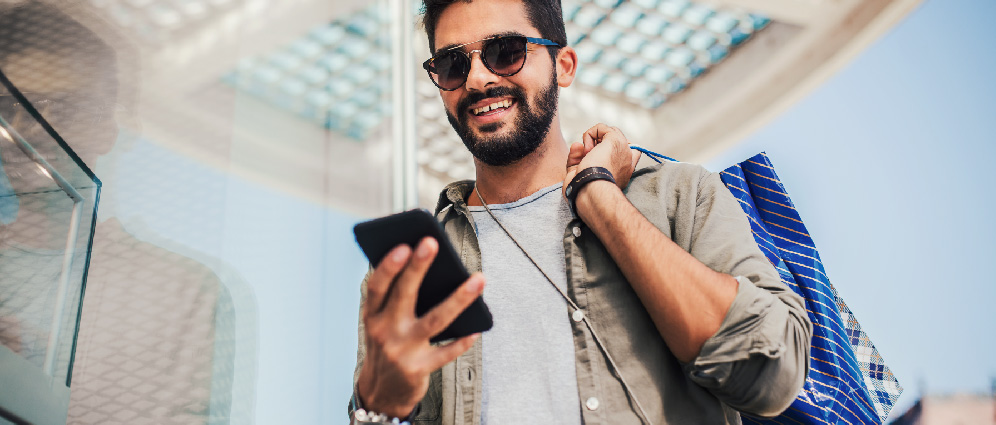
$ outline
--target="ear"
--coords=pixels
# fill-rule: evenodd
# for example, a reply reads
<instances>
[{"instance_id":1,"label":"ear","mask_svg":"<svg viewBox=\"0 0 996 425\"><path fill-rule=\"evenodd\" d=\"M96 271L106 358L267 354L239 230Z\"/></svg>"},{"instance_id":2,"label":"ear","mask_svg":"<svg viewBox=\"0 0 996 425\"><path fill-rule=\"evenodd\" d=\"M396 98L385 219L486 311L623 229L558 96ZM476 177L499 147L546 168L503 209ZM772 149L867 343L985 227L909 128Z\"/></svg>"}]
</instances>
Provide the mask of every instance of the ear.
<instances>
[{"instance_id":1,"label":"ear","mask_svg":"<svg viewBox=\"0 0 996 425\"><path fill-rule=\"evenodd\" d=\"M578 65L579 65L577 53L572 47L562 47L556 56L557 74L557 84L561 87L567 87L571 85L575 77Z\"/></svg>"}]
</instances>

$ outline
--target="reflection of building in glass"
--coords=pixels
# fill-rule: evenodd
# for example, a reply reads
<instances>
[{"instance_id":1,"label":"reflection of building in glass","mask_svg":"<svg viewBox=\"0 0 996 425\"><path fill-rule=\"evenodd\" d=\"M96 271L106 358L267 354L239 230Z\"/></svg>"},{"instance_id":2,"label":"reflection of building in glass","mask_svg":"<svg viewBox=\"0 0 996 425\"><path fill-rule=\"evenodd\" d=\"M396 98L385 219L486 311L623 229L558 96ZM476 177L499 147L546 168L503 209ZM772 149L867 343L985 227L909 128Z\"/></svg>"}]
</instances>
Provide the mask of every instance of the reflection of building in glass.
<instances>
[{"instance_id":1,"label":"reflection of building in glass","mask_svg":"<svg viewBox=\"0 0 996 425\"><path fill-rule=\"evenodd\" d=\"M113 218L90 227L96 215L92 209L69 219L86 218L77 231L95 244L74 254L65 240L75 227L65 216L73 209L74 196L60 181L63 177L95 204L98 183L88 169L118 141L119 94L135 87L118 87L134 70L118 66L134 53L122 39L92 30L76 18L95 24L82 9L26 1L0 7L0 68L26 96L55 131L43 131L31 115L22 112L28 102L10 103L12 89L0 92L0 116L12 119L0 142L6 185L14 187L17 209L6 207L0 233L0 344L24 358L30 370L39 369L49 377L39 380L20 380L9 383L28 395L29 403L0 398L0 414L13 413L17 423L229 423L236 366L236 336L235 303L227 286L213 270L196 260L135 238ZM30 391L34 383L55 389L57 383L66 383L58 400L41 399ZM79 258L90 260L89 272L72 281L68 291L60 286L65 271L86 263ZM241 337L254 341L253 317L240 318ZM9 149L10 135L40 149ZM58 150L56 134L76 153ZM65 315L52 315L63 304L67 305ZM245 383L243 400L255 386ZM31 417L32 411L56 418ZM10 363L0 365L9 377ZM0 192L5 207L11 198Z\"/></svg>"},{"instance_id":2,"label":"reflection of building in glass","mask_svg":"<svg viewBox=\"0 0 996 425\"><path fill-rule=\"evenodd\" d=\"M236 70L224 77L225 81L238 89L326 128L359 141L366 139L375 128L382 125L391 108L387 97L391 82L389 29L381 8L371 7L346 17L311 29L305 36L266 56L242 59Z\"/></svg>"},{"instance_id":3,"label":"reflection of building in glass","mask_svg":"<svg viewBox=\"0 0 996 425\"><path fill-rule=\"evenodd\" d=\"M217 275L204 264L150 243L141 241L125 230L116 218L99 223L95 237L91 273L84 303L68 420L69 424L123 423L187 423L194 424L229 423L232 415L236 353L236 319L232 296ZM241 333L242 339L255 337Z\"/></svg>"},{"instance_id":4,"label":"reflection of building in glass","mask_svg":"<svg viewBox=\"0 0 996 425\"><path fill-rule=\"evenodd\" d=\"M181 34L212 24L211 19L223 13L239 9L242 2L230 0L185 0L171 1L139 0L90 0L90 4L103 11L104 15L121 27L131 29L131 33L138 37L143 42L159 46L167 43Z\"/></svg>"}]
</instances>

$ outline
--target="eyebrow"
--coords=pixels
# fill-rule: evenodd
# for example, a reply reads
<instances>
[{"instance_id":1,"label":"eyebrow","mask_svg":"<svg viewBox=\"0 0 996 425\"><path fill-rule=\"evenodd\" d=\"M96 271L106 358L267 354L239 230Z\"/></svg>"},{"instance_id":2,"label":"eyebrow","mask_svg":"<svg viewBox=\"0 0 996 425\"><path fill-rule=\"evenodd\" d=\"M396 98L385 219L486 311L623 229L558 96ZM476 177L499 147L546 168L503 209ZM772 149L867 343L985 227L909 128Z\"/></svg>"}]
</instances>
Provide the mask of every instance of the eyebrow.
<instances>
[{"instance_id":1,"label":"eyebrow","mask_svg":"<svg viewBox=\"0 0 996 425\"><path fill-rule=\"evenodd\" d=\"M525 36L525 35L516 31L503 31L505 32L494 33L478 41L484 40L497 37L512 36ZM453 49L467 44L471 44L477 42L477 41L472 41L472 42L460 44L461 43L455 43L449 44L435 51L434 54L437 53Z\"/></svg>"}]
</instances>

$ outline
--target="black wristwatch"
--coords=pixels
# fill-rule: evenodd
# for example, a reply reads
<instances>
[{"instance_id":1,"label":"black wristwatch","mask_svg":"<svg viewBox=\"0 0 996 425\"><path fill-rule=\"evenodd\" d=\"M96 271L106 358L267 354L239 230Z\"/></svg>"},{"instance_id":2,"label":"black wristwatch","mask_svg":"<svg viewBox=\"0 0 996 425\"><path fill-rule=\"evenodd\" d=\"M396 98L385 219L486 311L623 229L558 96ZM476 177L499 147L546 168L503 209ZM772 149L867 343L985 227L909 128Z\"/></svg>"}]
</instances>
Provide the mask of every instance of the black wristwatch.
<instances>
[{"instance_id":1,"label":"black wristwatch","mask_svg":"<svg viewBox=\"0 0 996 425\"><path fill-rule=\"evenodd\" d=\"M576 202L577 194L583 186L593 181L600 180L606 180L615 183L614 177L608 169L601 167L589 167L578 172L570 182L565 190L565 195L569 203L571 210L576 217L579 217L576 207Z\"/></svg>"}]
</instances>

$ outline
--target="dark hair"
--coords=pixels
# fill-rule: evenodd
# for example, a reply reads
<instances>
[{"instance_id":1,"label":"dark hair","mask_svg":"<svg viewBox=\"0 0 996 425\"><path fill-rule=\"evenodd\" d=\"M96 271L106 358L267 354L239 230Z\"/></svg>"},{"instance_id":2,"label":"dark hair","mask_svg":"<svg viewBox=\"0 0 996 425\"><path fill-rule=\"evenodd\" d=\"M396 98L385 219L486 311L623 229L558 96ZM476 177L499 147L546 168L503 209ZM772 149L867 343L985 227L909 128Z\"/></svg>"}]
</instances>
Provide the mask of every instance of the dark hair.
<instances>
[{"instance_id":1,"label":"dark hair","mask_svg":"<svg viewBox=\"0 0 996 425\"><path fill-rule=\"evenodd\" d=\"M537 29L542 37L564 46L568 45L560 0L522 0L525 6L527 17L531 25ZM474 0L423 0L423 23L428 39L431 52L435 52L435 30L442 12L453 3L462 2L469 3ZM550 49L551 54L555 54L556 49Z\"/></svg>"}]
</instances>

